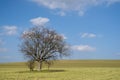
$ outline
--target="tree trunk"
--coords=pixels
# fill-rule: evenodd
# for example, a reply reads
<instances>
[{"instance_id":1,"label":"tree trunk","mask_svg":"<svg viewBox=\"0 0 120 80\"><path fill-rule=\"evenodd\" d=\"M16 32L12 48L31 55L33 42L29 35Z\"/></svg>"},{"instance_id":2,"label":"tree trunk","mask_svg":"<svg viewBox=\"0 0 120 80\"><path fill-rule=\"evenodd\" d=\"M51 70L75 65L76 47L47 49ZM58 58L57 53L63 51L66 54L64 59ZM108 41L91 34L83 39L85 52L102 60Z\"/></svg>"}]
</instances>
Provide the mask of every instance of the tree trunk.
<instances>
[{"instance_id":1,"label":"tree trunk","mask_svg":"<svg viewBox=\"0 0 120 80\"><path fill-rule=\"evenodd\" d=\"M50 64L48 64L48 71L50 67Z\"/></svg>"},{"instance_id":2,"label":"tree trunk","mask_svg":"<svg viewBox=\"0 0 120 80\"><path fill-rule=\"evenodd\" d=\"M38 71L41 71L42 67L42 61L39 61L38 64Z\"/></svg>"}]
</instances>

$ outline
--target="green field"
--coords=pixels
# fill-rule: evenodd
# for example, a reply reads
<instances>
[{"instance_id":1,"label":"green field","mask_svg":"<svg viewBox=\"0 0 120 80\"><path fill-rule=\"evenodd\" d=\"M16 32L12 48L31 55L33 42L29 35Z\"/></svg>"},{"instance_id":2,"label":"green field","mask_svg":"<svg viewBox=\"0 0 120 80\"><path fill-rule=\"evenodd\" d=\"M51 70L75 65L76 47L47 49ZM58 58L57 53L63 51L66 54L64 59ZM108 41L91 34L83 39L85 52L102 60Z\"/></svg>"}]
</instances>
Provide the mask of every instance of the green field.
<instances>
[{"instance_id":1,"label":"green field","mask_svg":"<svg viewBox=\"0 0 120 80\"><path fill-rule=\"evenodd\" d=\"M120 80L120 60L63 60L59 61L56 61L54 65L52 66L51 67L49 71L48 71L46 67L45 66L41 72L36 71L36 68L35 71L31 72L29 70L26 66L26 64L22 62L20 63L8 63L0 64L0 80Z\"/></svg>"}]
</instances>

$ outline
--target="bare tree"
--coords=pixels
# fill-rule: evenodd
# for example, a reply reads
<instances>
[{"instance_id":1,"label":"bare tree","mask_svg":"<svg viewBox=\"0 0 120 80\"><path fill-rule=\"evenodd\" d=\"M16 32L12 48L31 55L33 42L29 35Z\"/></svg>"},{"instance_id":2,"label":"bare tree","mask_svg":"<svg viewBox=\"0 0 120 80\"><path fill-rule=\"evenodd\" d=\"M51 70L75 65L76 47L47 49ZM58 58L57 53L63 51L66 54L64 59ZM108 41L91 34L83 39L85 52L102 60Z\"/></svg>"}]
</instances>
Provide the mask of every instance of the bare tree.
<instances>
[{"instance_id":1,"label":"bare tree","mask_svg":"<svg viewBox=\"0 0 120 80\"><path fill-rule=\"evenodd\" d=\"M23 32L22 36L21 39L22 37L22 42L20 46L20 50L23 54L24 53L25 56L31 59L31 58L38 62L39 64L39 72L42 68L42 63L45 62L49 62L49 61L58 59L60 57L64 56L68 56L68 45L65 43L64 38L62 35L58 34L55 30L49 29L48 28L39 26L40 27L34 27L30 29L27 31Z\"/></svg>"}]
</instances>

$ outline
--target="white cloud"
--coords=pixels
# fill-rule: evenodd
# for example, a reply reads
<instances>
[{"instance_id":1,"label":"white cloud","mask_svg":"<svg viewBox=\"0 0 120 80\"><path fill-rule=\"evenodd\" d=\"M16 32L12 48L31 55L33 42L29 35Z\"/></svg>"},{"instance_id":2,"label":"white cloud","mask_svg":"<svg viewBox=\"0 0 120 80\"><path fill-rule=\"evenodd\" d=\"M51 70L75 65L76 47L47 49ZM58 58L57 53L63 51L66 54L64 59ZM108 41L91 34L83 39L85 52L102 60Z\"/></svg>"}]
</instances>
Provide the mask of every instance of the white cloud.
<instances>
[{"instance_id":1,"label":"white cloud","mask_svg":"<svg viewBox=\"0 0 120 80\"><path fill-rule=\"evenodd\" d=\"M13 35L17 34L17 27L15 26L3 26L4 30L4 33L7 35Z\"/></svg>"},{"instance_id":2,"label":"white cloud","mask_svg":"<svg viewBox=\"0 0 120 80\"><path fill-rule=\"evenodd\" d=\"M98 35L91 33L82 33L80 34L81 38L94 38Z\"/></svg>"},{"instance_id":3,"label":"white cloud","mask_svg":"<svg viewBox=\"0 0 120 80\"><path fill-rule=\"evenodd\" d=\"M88 8L93 7L100 5L110 5L114 3L120 2L120 0L31 0L34 2L38 4L46 7L52 10L58 10L60 13L61 11L63 12L59 15L63 15L67 12L75 11L76 12L81 16L83 16L85 12Z\"/></svg>"},{"instance_id":4,"label":"white cloud","mask_svg":"<svg viewBox=\"0 0 120 80\"><path fill-rule=\"evenodd\" d=\"M38 17L36 18L34 18L30 20L31 23L36 26L43 26L50 21L48 18Z\"/></svg>"},{"instance_id":5,"label":"white cloud","mask_svg":"<svg viewBox=\"0 0 120 80\"><path fill-rule=\"evenodd\" d=\"M68 38L63 34L60 35L62 36L64 40Z\"/></svg>"},{"instance_id":6,"label":"white cloud","mask_svg":"<svg viewBox=\"0 0 120 80\"><path fill-rule=\"evenodd\" d=\"M94 47L92 47L88 45L74 45L76 46L72 46L72 49L76 51L85 52L92 52L96 50L96 48Z\"/></svg>"}]
</instances>

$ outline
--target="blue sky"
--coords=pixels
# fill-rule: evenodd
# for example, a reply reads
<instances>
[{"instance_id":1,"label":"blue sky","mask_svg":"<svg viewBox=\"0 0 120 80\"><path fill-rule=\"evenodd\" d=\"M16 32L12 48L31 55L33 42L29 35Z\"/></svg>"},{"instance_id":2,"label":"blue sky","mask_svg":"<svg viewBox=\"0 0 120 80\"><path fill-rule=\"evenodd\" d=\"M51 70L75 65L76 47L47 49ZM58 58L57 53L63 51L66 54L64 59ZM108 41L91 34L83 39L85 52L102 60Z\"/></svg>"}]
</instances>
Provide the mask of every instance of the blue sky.
<instances>
[{"instance_id":1,"label":"blue sky","mask_svg":"<svg viewBox=\"0 0 120 80\"><path fill-rule=\"evenodd\" d=\"M20 34L28 29L33 26L38 25L44 25L49 26L49 27L54 29L65 38L66 42L67 42L71 45L71 49L72 51L71 56L70 56L64 59L120 59L120 7L120 0L0 0L0 62L6 62L23 61L25 60L22 54L19 50L18 44L19 46L20 42Z\"/></svg>"}]
</instances>

